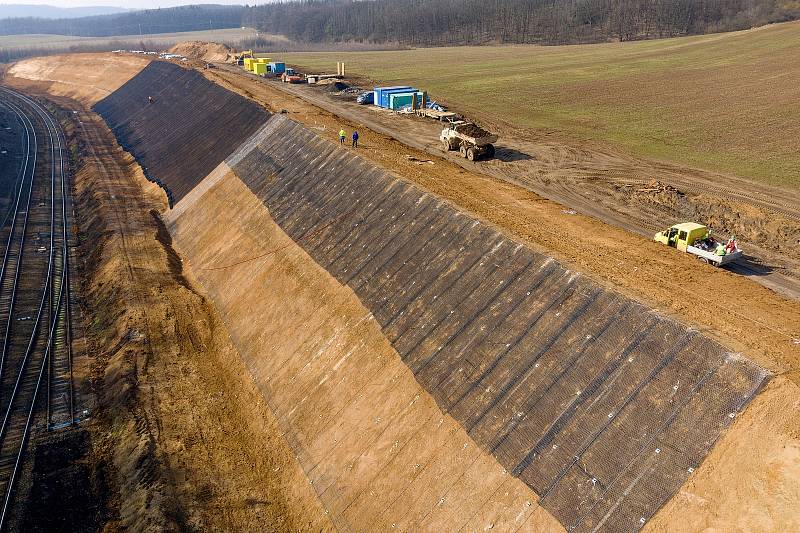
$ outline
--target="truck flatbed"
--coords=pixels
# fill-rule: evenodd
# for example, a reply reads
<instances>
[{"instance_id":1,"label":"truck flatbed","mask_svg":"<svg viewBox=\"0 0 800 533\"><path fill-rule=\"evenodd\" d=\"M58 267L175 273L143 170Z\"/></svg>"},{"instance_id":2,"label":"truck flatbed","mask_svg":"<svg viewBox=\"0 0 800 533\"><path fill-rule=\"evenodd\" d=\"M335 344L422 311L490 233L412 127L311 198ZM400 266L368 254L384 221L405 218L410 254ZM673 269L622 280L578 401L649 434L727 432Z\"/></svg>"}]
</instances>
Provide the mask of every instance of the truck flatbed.
<instances>
[{"instance_id":1,"label":"truck flatbed","mask_svg":"<svg viewBox=\"0 0 800 533\"><path fill-rule=\"evenodd\" d=\"M743 257L743 250L737 249L736 251L722 256L718 255L714 252L703 250L697 247L689 245L686 250L687 252L700 258L706 262L718 266L722 266L734 262Z\"/></svg>"}]
</instances>

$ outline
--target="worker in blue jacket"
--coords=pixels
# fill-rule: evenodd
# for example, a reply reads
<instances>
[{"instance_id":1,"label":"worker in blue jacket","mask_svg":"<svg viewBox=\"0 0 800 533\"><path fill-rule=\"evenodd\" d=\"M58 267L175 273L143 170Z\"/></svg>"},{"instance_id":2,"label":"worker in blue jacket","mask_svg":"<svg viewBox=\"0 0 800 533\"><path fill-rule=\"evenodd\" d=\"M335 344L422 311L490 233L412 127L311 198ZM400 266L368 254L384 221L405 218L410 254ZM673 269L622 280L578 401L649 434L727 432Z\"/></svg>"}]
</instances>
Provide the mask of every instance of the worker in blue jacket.
<instances>
[{"instance_id":1,"label":"worker in blue jacket","mask_svg":"<svg viewBox=\"0 0 800 533\"><path fill-rule=\"evenodd\" d=\"M353 148L357 148L358 140L359 136L358 132L354 130L352 134L352 146Z\"/></svg>"}]
</instances>

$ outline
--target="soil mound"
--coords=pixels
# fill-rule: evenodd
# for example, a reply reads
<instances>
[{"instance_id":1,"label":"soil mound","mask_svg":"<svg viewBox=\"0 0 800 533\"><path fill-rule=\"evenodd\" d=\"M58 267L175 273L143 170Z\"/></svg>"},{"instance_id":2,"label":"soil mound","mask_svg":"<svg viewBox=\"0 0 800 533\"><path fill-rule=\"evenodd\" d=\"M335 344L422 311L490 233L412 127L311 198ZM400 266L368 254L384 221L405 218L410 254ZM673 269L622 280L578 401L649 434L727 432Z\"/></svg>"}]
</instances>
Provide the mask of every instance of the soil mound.
<instances>
[{"instance_id":1,"label":"soil mound","mask_svg":"<svg viewBox=\"0 0 800 533\"><path fill-rule=\"evenodd\" d=\"M224 44L211 42L195 41L189 41L177 44L169 50L170 53L183 55L188 58L210 62L232 62L232 52L231 48Z\"/></svg>"}]
</instances>

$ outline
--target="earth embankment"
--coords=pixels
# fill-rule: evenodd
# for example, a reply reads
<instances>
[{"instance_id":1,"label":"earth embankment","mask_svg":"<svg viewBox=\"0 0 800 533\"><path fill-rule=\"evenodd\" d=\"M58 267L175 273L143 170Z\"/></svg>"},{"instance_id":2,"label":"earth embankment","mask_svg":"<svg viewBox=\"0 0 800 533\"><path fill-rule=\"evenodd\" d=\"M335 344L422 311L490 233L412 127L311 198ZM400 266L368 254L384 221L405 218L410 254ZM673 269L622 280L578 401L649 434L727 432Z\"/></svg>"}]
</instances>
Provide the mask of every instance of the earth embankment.
<instances>
[{"instance_id":1,"label":"earth embankment","mask_svg":"<svg viewBox=\"0 0 800 533\"><path fill-rule=\"evenodd\" d=\"M109 96L96 103L93 109L104 118L122 146L135 157L147 176L165 189L171 204L178 201L218 164L264 123L268 115L260 106L210 82L197 72L168 62L154 61Z\"/></svg>"},{"instance_id":2,"label":"earth embankment","mask_svg":"<svg viewBox=\"0 0 800 533\"><path fill-rule=\"evenodd\" d=\"M380 332L393 360L401 361L442 412L452 417L480 448L542 498L541 505L566 528L623 530L640 527L673 495L763 383L767 373L698 332L667 319L520 244L436 198L348 153L282 116L277 116L226 161L233 174L218 170L168 214L169 225L193 269L218 305L240 351L255 350L250 365L267 396L276 399L300 384L297 399L273 407L289 422L285 429L304 467L313 469L330 450L315 449L319 429L307 428L301 420L340 409L356 399L337 387L344 379L331 346L352 350L363 342L363 334L352 334L368 324ZM307 263L321 269L363 309L347 324L335 328L332 315L314 329L314 342L267 333L283 320L315 321L329 304L321 290L310 288L316 300L296 308L295 295L308 290L305 271L282 260L287 241L254 232L273 223L307 254ZM240 180L263 206L260 223L242 218L240 195L215 193L227 202L216 208L204 204L216 190ZM252 293L263 284L274 292L277 278L260 273L263 268L280 269L297 277L278 293L254 302ZM383 383L380 374L366 364L358 364L358 387L369 391ZM349 410L327 423L346 427L342 435L363 435L357 415ZM357 495L342 508L322 500L335 517L353 525L345 510L357 501ZM368 441L361 441L356 456L377 454ZM277 331L299 331L288 323ZM436 494L425 504L433 508Z\"/></svg>"},{"instance_id":3,"label":"earth embankment","mask_svg":"<svg viewBox=\"0 0 800 533\"><path fill-rule=\"evenodd\" d=\"M278 114L244 142L207 160L227 158L206 176L166 172L161 182L184 186L184 195L162 214L184 266L170 253L158 255L185 296L205 295L220 323L188 312L177 300L168 310L142 305L154 338L168 339L157 326L176 317L187 354L229 354L202 367L211 381L181 379L196 372L192 367L173 368L170 350L149 373L153 389L170 396L153 400L155 420L167 421L176 411L189 426L174 425L156 445L173 458L191 451L196 466L207 429L234 436L209 459L206 480L218 498L204 507L205 489L194 482L183 496L197 513L213 514L214 505L227 505L239 524L258 525L264 515L248 511L261 487L276 488L270 476L281 476L278 494L323 510L307 527L361 530L379 528L550 531L572 526L576 529L686 531L707 527L782 531L799 524L797 485L800 428L791 414L800 402L797 386L783 375L766 384L766 372L709 335L655 312L549 257L544 249L525 245L485 210L479 219L434 194L393 175ZM212 407L250 400L253 396L226 397L213 368L235 364L239 356L267 407L249 417L228 419ZM282 439L264 440L271 455L285 438L290 460L248 464L259 444L246 420L274 420ZM249 479L247 499L222 499L241 480ZM497 208L477 185L466 200ZM169 238L158 228L142 240L159 238L167 248ZM210 324L219 324L213 343L203 335ZM195 481L201 473L184 467L176 471ZM206 135L214 136L220 124L208 121ZM128 193L107 196L119 207ZM164 141L151 135L141 142L154 146ZM250 465L254 480L241 474ZM150 292L148 304L163 297ZM202 410L191 405L205 397ZM203 428L198 436L184 428ZM235 466L225 455L234 452Z\"/></svg>"}]
</instances>

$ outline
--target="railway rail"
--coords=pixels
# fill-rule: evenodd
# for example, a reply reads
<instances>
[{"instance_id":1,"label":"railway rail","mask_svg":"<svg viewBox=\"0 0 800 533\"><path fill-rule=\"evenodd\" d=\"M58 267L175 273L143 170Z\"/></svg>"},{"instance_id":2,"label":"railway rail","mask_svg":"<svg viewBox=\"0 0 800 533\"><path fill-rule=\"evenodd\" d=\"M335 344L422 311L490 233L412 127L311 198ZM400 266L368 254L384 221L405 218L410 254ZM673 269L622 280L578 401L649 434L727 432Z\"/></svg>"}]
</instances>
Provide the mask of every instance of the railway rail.
<instances>
[{"instance_id":1,"label":"railway rail","mask_svg":"<svg viewBox=\"0 0 800 533\"><path fill-rule=\"evenodd\" d=\"M14 502L15 483L19 480L28 442L33 433L71 425L76 421L72 365L72 346L69 229L69 189L64 137L57 122L40 103L15 91L0 86L0 104L15 116L21 132L22 163L16 176L13 202L0 233L4 238L3 260L0 269L0 418L0 492L2 499L0 514L0 530L7 526Z\"/></svg>"}]
</instances>

